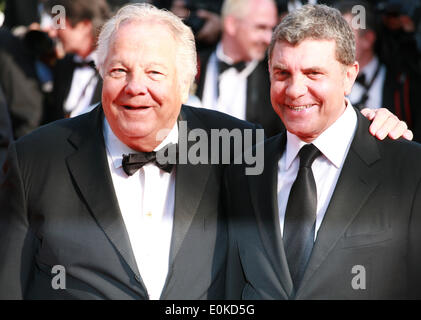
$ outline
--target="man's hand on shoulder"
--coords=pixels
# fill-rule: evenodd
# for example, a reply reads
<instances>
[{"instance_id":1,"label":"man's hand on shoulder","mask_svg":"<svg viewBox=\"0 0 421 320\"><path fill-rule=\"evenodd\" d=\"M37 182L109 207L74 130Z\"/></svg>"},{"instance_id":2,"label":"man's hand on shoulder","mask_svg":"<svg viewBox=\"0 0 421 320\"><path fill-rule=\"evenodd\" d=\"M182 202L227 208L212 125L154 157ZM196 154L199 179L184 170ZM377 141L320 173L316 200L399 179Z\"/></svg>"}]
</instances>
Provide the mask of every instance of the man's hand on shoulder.
<instances>
[{"instance_id":1,"label":"man's hand on shoulder","mask_svg":"<svg viewBox=\"0 0 421 320\"><path fill-rule=\"evenodd\" d=\"M392 139L397 139L401 137L409 140L413 140L413 134L411 130L409 130L407 124L403 121L399 120L397 116L392 113L387 109L384 108L376 109L365 108L360 111L364 116L372 122L369 129L371 134L381 140L385 139L387 135Z\"/></svg>"}]
</instances>

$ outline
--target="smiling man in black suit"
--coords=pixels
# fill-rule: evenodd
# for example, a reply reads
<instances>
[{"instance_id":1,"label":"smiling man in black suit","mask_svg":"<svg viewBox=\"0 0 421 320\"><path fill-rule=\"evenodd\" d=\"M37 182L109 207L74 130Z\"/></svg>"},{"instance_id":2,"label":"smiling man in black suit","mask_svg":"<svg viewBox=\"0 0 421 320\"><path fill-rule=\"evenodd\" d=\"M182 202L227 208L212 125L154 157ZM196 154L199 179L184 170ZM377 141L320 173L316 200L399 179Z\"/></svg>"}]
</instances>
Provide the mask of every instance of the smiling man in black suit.
<instances>
[{"instance_id":1,"label":"smiling man in black suit","mask_svg":"<svg viewBox=\"0 0 421 320\"><path fill-rule=\"evenodd\" d=\"M253 125L217 112L183 106L196 73L196 54L193 33L181 20L172 14L146 4L124 6L104 27L99 38L97 64L103 79L102 104L89 113L74 119L61 120L46 126L12 145L7 162L6 182L0 188L0 298L23 299L224 299L224 288L227 235L221 200L221 182L224 165L180 163L173 167L160 168L151 161L135 172L123 166L127 159L122 154L147 152L146 156L170 143L192 143L182 132L181 122L186 123L188 134L197 128L209 134L211 129L256 129ZM66 276L65 288L52 286L55 266L62 266Z\"/></svg>"},{"instance_id":2,"label":"smiling man in black suit","mask_svg":"<svg viewBox=\"0 0 421 320\"><path fill-rule=\"evenodd\" d=\"M230 250L227 279L228 297L250 299L400 299L421 297L421 146L409 141L377 140L368 133L368 121L357 112L345 97L350 91L358 72L358 64L355 60L355 42L350 27L337 10L321 5L307 5L287 15L275 30L269 50L269 67L271 79L271 99L273 107L285 124L287 132L269 139L264 144L265 162L263 175L244 176L242 166L229 168L227 176L227 196L230 215Z\"/></svg>"}]
</instances>

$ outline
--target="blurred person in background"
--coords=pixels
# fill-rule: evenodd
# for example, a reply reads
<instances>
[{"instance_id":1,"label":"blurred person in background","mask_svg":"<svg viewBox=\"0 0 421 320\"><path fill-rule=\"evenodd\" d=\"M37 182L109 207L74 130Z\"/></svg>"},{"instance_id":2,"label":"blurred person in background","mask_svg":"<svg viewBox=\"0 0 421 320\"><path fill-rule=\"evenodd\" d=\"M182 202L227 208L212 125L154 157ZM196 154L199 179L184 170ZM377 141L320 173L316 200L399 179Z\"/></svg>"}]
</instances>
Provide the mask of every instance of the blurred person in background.
<instances>
[{"instance_id":1,"label":"blurred person in background","mask_svg":"<svg viewBox=\"0 0 421 320\"><path fill-rule=\"evenodd\" d=\"M17 37L9 30L5 28L0 28L0 86L3 91L9 110L13 128L13 134L15 138L19 138L37 128L41 123L43 113L44 97L38 76L36 66L36 56L31 48L28 44L27 38L22 39Z\"/></svg>"},{"instance_id":2,"label":"blurred person in background","mask_svg":"<svg viewBox=\"0 0 421 320\"><path fill-rule=\"evenodd\" d=\"M221 33L221 11L223 0L172 0L170 4L170 10L179 17L183 19L184 23L191 27L195 37L197 49L198 52L211 48L219 41ZM155 1L159 3L163 1Z\"/></svg>"},{"instance_id":3,"label":"blurred person in background","mask_svg":"<svg viewBox=\"0 0 421 320\"><path fill-rule=\"evenodd\" d=\"M4 27L9 29L13 29L20 26L25 26L27 27L33 23L40 23L41 19L42 11L42 1L34 0L5 0L5 14Z\"/></svg>"},{"instance_id":4,"label":"blurred person in background","mask_svg":"<svg viewBox=\"0 0 421 320\"><path fill-rule=\"evenodd\" d=\"M58 61L54 68L53 77L53 90L51 102L46 108L44 121L48 122L65 117L72 117L90 111L96 103L100 101L102 84L100 77L95 67L94 61L96 57L95 46L97 37L101 26L109 17L111 12L107 3L105 0L94 0L90 1L78 0L51 0L46 2L46 6L47 12L51 12L51 8L56 5L61 5L66 9L65 28L55 28L56 36L60 41L66 54L64 58Z\"/></svg>"},{"instance_id":5,"label":"blurred person in background","mask_svg":"<svg viewBox=\"0 0 421 320\"><path fill-rule=\"evenodd\" d=\"M348 97L353 105L361 109L362 107L377 108L383 106L389 109L401 119L407 122L409 128L414 131L414 141L421 141L421 133L419 129L421 118L421 111L418 109L421 102L420 88L421 82L420 76L415 66L407 68L401 63L395 63L398 58L394 58L395 62L387 61L382 61L382 51L379 56L377 52L379 48L383 48L385 53L387 48L382 45L376 46L379 33L379 17L375 13L372 6L368 2L359 0L348 0L346 1L340 1L335 5L341 12L344 17L352 27L356 41L356 59L359 63L360 69L356 82L352 89L351 93ZM356 19L357 17L352 12L352 8L359 5L365 7L365 26L361 26ZM404 51L406 47L402 47L398 51Z\"/></svg>"},{"instance_id":6,"label":"blurred person in background","mask_svg":"<svg viewBox=\"0 0 421 320\"><path fill-rule=\"evenodd\" d=\"M421 73L420 62L421 43L420 36L421 0L385 0L376 2L375 11L380 17L380 22L377 36L378 40L376 44L376 49L382 61L395 72L414 73Z\"/></svg>"},{"instance_id":7,"label":"blurred person in background","mask_svg":"<svg viewBox=\"0 0 421 320\"><path fill-rule=\"evenodd\" d=\"M278 22L276 3L272 0L226 0L223 5L222 12L222 33L221 40L214 50L200 54L200 68L196 94L201 100L203 107L212 109L227 113L240 119L260 124L265 130L265 135L270 136L280 132L283 127L282 123L273 110L271 106L269 95L269 77L266 56L266 49L270 42L273 29Z\"/></svg>"}]
</instances>

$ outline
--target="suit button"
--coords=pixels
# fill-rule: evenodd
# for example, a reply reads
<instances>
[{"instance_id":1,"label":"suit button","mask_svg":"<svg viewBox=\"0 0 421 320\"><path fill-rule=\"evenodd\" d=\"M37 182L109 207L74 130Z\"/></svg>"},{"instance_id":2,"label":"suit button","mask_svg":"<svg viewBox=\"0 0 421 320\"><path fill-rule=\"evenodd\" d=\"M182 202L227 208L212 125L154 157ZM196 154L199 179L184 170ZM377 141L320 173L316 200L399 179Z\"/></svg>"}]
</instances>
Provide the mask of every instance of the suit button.
<instances>
[{"instance_id":1,"label":"suit button","mask_svg":"<svg viewBox=\"0 0 421 320\"><path fill-rule=\"evenodd\" d=\"M139 283L141 283L141 281L140 277L136 274L135 276L135 280Z\"/></svg>"}]
</instances>

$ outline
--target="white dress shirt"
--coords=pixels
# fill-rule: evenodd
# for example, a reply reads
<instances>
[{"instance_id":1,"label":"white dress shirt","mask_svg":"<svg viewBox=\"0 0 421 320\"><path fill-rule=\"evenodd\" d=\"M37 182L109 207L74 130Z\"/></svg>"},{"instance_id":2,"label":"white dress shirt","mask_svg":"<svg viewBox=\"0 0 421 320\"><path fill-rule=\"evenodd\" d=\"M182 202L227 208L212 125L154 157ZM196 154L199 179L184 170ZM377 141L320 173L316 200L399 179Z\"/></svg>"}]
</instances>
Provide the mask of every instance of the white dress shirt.
<instances>
[{"instance_id":1,"label":"white dress shirt","mask_svg":"<svg viewBox=\"0 0 421 320\"><path fill-rule=\"evenodd\" d=\"M383 104L383 90L386 74L386 67L382 64L378 73L371 86L368 91L368 98L364 105L366 107L375 109L377 108L381 108ZM376 55L364 68L360 70L360 74L365 74L366 82L369 83L375 75L376 70L380 62ZM367 90L364 86L357 82L355 82L352 89L351 93L348 97L351 103L355 104L359 102L364 94Z\"/></svg>"},{"instance_id":2,"label":"white dress shirt","mask_svg":"<svg viewBox=\"0 0 421 320\"><path fill-rule=\"evenodd\" d=\"M232 65L233 61L223 53L222 43L219 43L215 51L210 57L207 65L203 92L202 99L202 106L206 108L215 110L226 113L243 120L246 119L247 78L254 70L258 64L257 60L246 63L246 67L239 73L235 68L229 68L221 74L218 74L218 59ZM219 78L219 97L218 94L218 76Z\"/></svg>"},{"instance_id":3,"label":"white dress shirt","mask_svg":"<svg viewBox=\"0 0 421 320\"><path fill-rule=\"evenodd\" d=\"M148 163L131 176L126 175L122 167L122 154L137 153L124 144L116 137L105 118L104 123L104 136L108 161L115 192L117 197L120 209L130 241L139 272L146 287L151 300L159 299L168 274L169 258L173 221L175 193L175 166L170 174L158 168L155 164ZM167 144L178 142L178 127L176 123L169 134L155 150L159 150Z\"/></svg>"},{"instance_id":4,"label":"white dress shirt","mask_svg":"<svg viewBox=\"0 0 421 320\"><path fill-rule=\"evenodd\" d=\"M92 110L94 106L90 104L95 91L96 86L98 82L98 76L96 71L92 68L88 66L83 67L75 68L69 93L64 102L64 108L65 112L70 113L70 117L74 117L81 114L88 112ZM77 55L74 56L74 62L91 61L96 61L96 53L95 51L84 59Z\"/></svg>"},{"instance_id":5,"label":"white dress shirt","mask_svg":"<svg viewBox=\"0 0 421 320\"><path fill-rule=\"evenodd\" d=\"M312 165L312 169L317 189L317 214L315 230L315 239L335 188L336 184L355 133L357 124L357 115L349 102L344 113L328 128L317 138L312 143L321 151L322 155L315 159ZM277 187L279 218L281 231L283 235L285 213L290 191L298 173L299 167L299 161L298 152L306 143L302 141L296 136L287 131L287 137L286 148L278 163L278 183Z\"/></svg>"}]
</instances>

